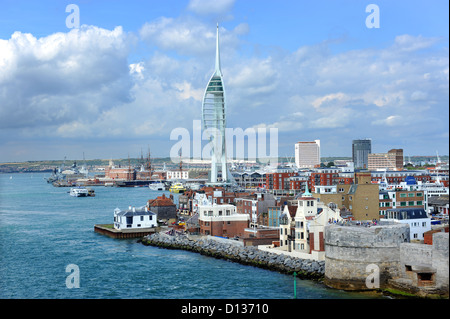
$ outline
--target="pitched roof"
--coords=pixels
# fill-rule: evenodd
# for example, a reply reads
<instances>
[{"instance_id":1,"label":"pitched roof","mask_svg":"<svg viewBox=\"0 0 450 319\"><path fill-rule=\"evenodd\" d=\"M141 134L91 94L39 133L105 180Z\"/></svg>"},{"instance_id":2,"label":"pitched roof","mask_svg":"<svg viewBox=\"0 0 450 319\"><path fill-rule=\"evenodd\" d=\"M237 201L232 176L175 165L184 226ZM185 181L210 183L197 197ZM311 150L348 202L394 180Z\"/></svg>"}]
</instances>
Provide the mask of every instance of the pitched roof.
<instances>
[{"instance_id":1,"label":"pitched roof","mask_svg":"<svg viewBox=\"0 0 450 319\"><path fill-rule=\"evenodd\" d=\"M147 202L147 204L149 207L164 206L175 206L171 198L167 198L164 193L163 195L156 198L157 199L152 199Z\"/></svg>"}]
</instances>

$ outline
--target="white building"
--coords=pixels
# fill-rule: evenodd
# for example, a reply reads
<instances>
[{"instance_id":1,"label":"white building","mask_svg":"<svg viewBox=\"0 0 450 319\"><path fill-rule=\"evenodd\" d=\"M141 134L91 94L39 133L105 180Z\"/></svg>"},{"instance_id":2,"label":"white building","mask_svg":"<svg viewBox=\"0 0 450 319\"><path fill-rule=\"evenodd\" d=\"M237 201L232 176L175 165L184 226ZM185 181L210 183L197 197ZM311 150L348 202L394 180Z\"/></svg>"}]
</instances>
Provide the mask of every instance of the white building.
<instances>
[{"instance_id":1,"label":"white building","mask_svg":"<svg viewBox=\"0 0 450 319\"><path fill-rule=\"evenodd\" d=\"M167 172L166 170L166 179L169 180L176 180L185 179L189 179L189 171L187 170L179 171L181 170L176 170L172 171L168 170Z\"/></svg>"},{"instance_id":2,"label":"white building","mask_svg":"<svg viewBox=\"0 0 450 319\"><path fill-rule=\"evenodd\" d=\"M431 229L431 218L427 216L427 214L423 208L397 208L395 209L390 209L386 211L386 218L379 219L382 221L391 221L401 223L408 224L410 228L410 240L423 240L424 238L423 234Z\"/></svg>"},{"instance_id":3,"label":"white building","mask_svg":"<svg viewBox=\"0 0 450 319\"><path fill-rule=\"evenodd\" d=\"M320 164L320 140L316 140L312 142L299 142L295 144L295 163L298 168L312 168Z\"/></svg>"},{"instance_id":4,"label":"white building","mask_svg":"<svg viewBox=\"0 0 450 319\"><path fill-rule=\"evenodd\" d=\"M114 228L118 230L125 229L130 229L151 228L157 226L157 215L149 210L146 206L139 208L129 206L128 210L122 211L117 207L114 211Z\"/></svg>"},{"instance_id":5,"label":"white building","mask_svg":"<svg viewBox=\"0 0 450 319\"><path fill-rule=\"evenodd\" d=\"M280 218L280 244L288 243L291 247L284 245L285 250L298 252L311 255L312 259L320 260L324 260L325 256L324 237L324 227L331 222L337 222L342 220L338 209L334 210L312 196L312 195L307 189L306 192L296 198L298 201L295 217L291 218L288 206L284 206L284 211ZM293 237L291 231L293 223L295 231Z\"/></svg>"}]
</instances>

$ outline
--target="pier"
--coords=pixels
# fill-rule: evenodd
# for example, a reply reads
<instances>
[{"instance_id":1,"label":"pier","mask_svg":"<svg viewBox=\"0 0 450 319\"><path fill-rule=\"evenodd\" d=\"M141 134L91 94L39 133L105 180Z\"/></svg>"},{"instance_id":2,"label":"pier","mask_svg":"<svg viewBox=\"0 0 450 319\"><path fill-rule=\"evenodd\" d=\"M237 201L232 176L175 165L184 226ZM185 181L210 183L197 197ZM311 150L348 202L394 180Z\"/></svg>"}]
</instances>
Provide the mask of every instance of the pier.
<instances>
[{"instance_id":1,"label":"pier","mask_svg":"<svg viewBox=\"0 0 450 319\"><path fill-rule=\"evenodd\" d=\"M124 239L139 238L152 234L158 231L158 227L151 228L129 229L118 230L113 227L113 224L98 224L94 226L94 231L100 234L108 236L114 238Z\"/></svg>"}]
</instances>

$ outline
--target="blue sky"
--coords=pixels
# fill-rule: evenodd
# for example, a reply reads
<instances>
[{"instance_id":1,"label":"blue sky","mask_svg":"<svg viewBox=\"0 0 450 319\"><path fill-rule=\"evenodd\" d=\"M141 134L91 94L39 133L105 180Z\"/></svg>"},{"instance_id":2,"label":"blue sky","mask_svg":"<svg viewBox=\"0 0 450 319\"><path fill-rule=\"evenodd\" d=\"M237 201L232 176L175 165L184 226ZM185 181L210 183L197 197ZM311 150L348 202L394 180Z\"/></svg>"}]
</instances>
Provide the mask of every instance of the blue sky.
<instances>
[{"instance_id":1,"label":"blue sky","mask_svg":"<svg viewBox=\"0 0 450 319\"><path fill-rule=\"evenodd\" d=\"M321 156L351 156L351 139L371 137L373 152L385 152L393 148L403 148L405 155L448 155L448 95L448 31L448 1L287 1L252 0L120 1L20 1L0 0L0 162L67 158L80 159L84 151L86 158L119 158L138 155L149 146L154 156L167 156L175 141L170 140L170 132L178 126L192 131L192 121L201 119L201 101L204 89L214 68L215 26L220 23L222 67L227 94L228 126L234 128L278 128L279 156L292 156L295 142L321 139ZM72 30L66 26L66 5L76 3L80 10L80 29ZM366 28L366 5L377 4L380 10L380 28Z\"/></svg>"}]
</instances>

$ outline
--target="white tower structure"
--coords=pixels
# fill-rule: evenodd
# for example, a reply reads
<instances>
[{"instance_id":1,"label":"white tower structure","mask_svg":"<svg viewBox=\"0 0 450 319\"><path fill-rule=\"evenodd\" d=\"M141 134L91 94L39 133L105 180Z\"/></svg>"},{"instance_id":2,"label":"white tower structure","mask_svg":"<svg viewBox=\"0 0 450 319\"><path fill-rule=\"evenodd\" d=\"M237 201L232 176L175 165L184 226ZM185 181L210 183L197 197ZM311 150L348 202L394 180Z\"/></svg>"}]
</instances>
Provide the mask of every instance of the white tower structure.
<instances>
[{"instance_id":1,"label":"white tower structure","mask_svg":"<svg viewBox=\"0 0 450 319\"><path fill-rule=\"evenodd\" d=\"M209 81L204 94L202 106L202 115L203 129L209 132L210 136L210 143L212 148L211 155L211 173L210 181L212 184L223 183L227 183L229 180L227 166L225 138L226 118L225 89L223 83L223 77L220 64L219 41L219 28L217 23L216 49L215 70ZM219 182L218 175L220 169L222 176L222 180Z\"/></svg>"}]
</instances>

